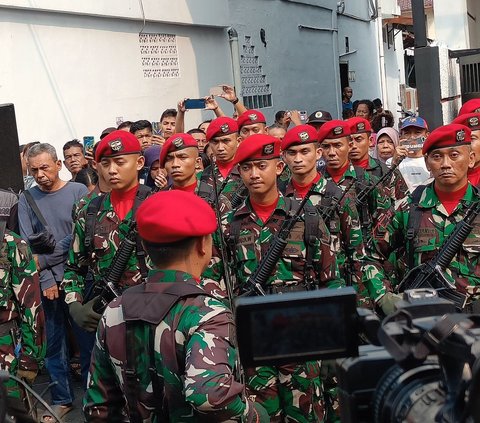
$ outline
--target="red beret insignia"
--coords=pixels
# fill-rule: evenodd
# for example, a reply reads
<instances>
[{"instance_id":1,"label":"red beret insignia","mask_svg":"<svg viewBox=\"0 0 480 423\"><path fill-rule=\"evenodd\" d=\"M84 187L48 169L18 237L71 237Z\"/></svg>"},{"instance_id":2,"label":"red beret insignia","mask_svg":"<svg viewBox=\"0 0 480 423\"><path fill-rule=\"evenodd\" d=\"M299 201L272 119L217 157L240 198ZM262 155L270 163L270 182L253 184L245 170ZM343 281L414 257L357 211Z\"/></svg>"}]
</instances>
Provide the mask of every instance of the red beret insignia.
<instances>
[{"instance_id":1,"label":"red beret insignia","mask_svg":"<svg viewBox=\"0 0 480 423\"><path fill-rule=\"evenodd\" d=\"M274 144L272 143L273 144L268 144L263 147L262 155L267 156L272 154L274 150Z\"/></svg>"},{"instance_id":2,"label":"red beret insignia","mask_svg":"<svg viewBox=\"0 0 480 423\"><path fill-rule=\"evenodd\" d=\"M359 122L357 125L357 130L360 131L364 131L365 129L365 124L363 122Z\"/></svg>"},{"instance_id":3,"label":"red beret insignia","mask_svg":"<svg viewBox=\"0 0 480 423\"><path fill-rule=\"evenodd\" d=\"M122 141L120 139L116 139L109 142L109 146L112 151L117 152L122 151L123 147Z\"/></svg>"},{"instance_id":4,"label":"red beret insignia","mask_svg":"<svg viewBox=\"0 0 480 423\"><path fill-rule=\"evenodd\" d=\"M474 127L478 126L479 125L479 121L478 117L471 117L468 121L469 126Z\"/></svg>"},{"instance_id":5,"label":"red beret insignia","mask_svg":"<svg viewBox=\"0 0 480 423\"><path fill-rule=\"evenodd\" d=\"M250 117L248 118L252 121L258 120L257 119L257 114L251 114L247 116Z\"/></svg>"},{"instance_id":6,"label":"red beret insignia","mask_svg":"<svg viewBox=\"0 0 480 423\"><path fill-rule=\"evenodd\" d=\"M227 123L226 123L222 125L221 125L220 129L222 133L227 133L229 131L229 127Z\"/></svg>"},{"instance_id":7,"label":"red beret insignia","mask_svg":"<svg viewBox=\"0 0 480 423\"><path fill-rule=\"evenodd\" d=\"M307 141L308 139L309 141L309 134L306 132L300 132L298 135L300 140L303 142Z\"/></svg>"},{"instance_id":8,"label":"red beret insignia","mask_svg":"<svg viewBox=\"0 0 480 423\"><path fill-rule=\"evenodd\" d=\"M458 130L456 134L456 141L459 142L464 142L465 140L465 131L463 130Z\"/></svg>"},{"instance_id":9,"label":"red beret insignia","mask_svg":"<svg viewBox=\"0 0 480 423\"><path fill-rule=\"evenodd\" d=\"M343 128L340 126L338 126L333 129L333 133L336 135L339 135L343 133Z\"/></svg>"},{"instance_id":10,"label":"red beret insignia","mask_svg":"<svg viewBox=\"0 0 480 423\"><path fill-rule=\"evenodd\" d=\"M182 147L183 147L184 143L183 138L179 137L176 137L172 142L173 145L178 149Z\"/></svg>"}]
</instances>

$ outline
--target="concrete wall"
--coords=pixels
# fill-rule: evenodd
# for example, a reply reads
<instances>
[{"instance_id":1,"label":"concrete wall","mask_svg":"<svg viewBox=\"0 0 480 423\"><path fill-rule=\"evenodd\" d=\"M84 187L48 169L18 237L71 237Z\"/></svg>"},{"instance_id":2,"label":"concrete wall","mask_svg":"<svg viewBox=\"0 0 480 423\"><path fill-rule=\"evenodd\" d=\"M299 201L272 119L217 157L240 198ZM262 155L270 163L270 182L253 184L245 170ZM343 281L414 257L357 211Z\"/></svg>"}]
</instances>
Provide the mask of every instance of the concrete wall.
<instances>
[{"instance_id":1,"label":"concrete wall","mask_svg":"<svg viewBox=\"0 0 480 423\"><path fill-rule=\"evenodd\" d=\"M138 1L124 2L126 18L113 18L82 14L61 13L25 8L1 8L0 37L2 41L2 59L0 63L0 103L11 102L15 104L20 143L36 140L50 142L59 148L69 139L90 135L97 137L105 127L115 126L118 117L128 120L146 119L157 120L164 109L176 106L178 100L185 97L193 98L208 95L208 88L221 82L232 83L230 51L225 29L220 27L176 25L159 22L147 22L144 32L176 34L181 75L175 78L148 78L144 76L138 35L144 23L133 10ZM186 118L186 127L197 126L200 121L212 114L190 111ZM221 1L208 0L211 5L217 4L222 13L226 10ZM57 6L64 3L51 1L43 3ZM120 15L119 9L112 6L112 11ZM145 1L146 9L154 3Z\"/></svg>"},{"instance_id":2,"label":"concrete wall","mask_svg":"<svg viewBox=\"0 0 480 423\"><path fill-rule=\"evenodd\" d=\"M468 0L467 5L468 14L469 14L468 18L469 32L470 44L469 48L480 48L480 2L477 0Z\"/></svg>"},{"instance_id":3,"label":"concrete wall","mask_svg":"<svg viewBox=\"0 0 480 423\"><path fill-rule=\"evenodd\" d=\"M381 98L380 71L378 42L376 32L377 31L375 21L370 21L367 1L348 1L346 6L344 15L340 15L338 20L339 24L339 53L342 55L345 51L345 37L349 38L350 50L351 54L345 55L341 58L342 61L348 62L349 70L355 72L355 81L349 83L353 90L353 100Z\"/></svg>"},{"instance_id":4,"label":"concrete wall","mask_svg":"<svg viewBox=\"0 0 480 423\"><path fill-rule=\"evenodd\" d=\"M451 0L436 0L434 4L435 32L435 39L439 42L445 44L448 48L452 50L469 48L469 32L467 10L467 4L466 0L456 0L453 7Z\"/></svg>"},{"instance_id":5,"label":"concrete wall","mask_svg":"<svg viewBox=\"0 0 480 423\"><path fill-rule=\"evenodd\" d=\"M239 36L240 53L247 37L251 37L250 45L254 47L254 53L271 89L272 97L272 107L262 109L270 123L273 121L275 111L289 109L306 110L310 112L320 109L329 110L333 116L337 114L340 98L338 58L336 51L335 17L332 24L332 8L336 10L336 2L332 1L311 2L307 1L263 0L231 0L230 5L231 21ZM263 45L260 39L260 31L263 27L265 31L267 44ZM301 26L312 28L299 28Z\"/></svg>"}]
</instances>

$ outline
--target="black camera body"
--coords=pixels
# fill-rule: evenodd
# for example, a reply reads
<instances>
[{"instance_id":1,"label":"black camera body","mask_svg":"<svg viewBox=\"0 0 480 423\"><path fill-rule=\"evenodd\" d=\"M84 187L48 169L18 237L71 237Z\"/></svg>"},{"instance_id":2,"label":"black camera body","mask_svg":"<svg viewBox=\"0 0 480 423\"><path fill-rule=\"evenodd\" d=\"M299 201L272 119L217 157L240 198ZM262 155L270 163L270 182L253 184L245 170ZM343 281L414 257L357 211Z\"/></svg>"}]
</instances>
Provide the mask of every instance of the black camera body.
<instances>
[{"instance_id":1,"label":"black camera body","mask_svg":"<svg viewBox=\"0 0 480 423\"><path fill-rule=\"evenodd\" d=\"M434 288L405 291L403 300L397 304L397 310L382 321L369 310L359 309L352 314L352 289L326 290L292 295L288 294L241 300L237 303L237 330L242 363L251 365L284 363L286 359L320 359L331 358L337 351L337 365L338 393L342 423L373 423L418 422L467 423L480 422L480 316L455 313L453 302L439 298ZM320 337L330 339L327 345L310 340L311 347L304 350L281 334L301 333L301 324L317 321L322 323L310 326L325 329L320 333L311 332L311 338ZM359 328L355 336L358 350L345 340ZM299 327L287 332L288 322L295 322ZM268 348L261 343L268 332ZM275 322L281 322L281 332L276 332ZM334 339L338 346L332 345ZM291 344L295 349L289 350Z\"/></svg>"}]
</instances>

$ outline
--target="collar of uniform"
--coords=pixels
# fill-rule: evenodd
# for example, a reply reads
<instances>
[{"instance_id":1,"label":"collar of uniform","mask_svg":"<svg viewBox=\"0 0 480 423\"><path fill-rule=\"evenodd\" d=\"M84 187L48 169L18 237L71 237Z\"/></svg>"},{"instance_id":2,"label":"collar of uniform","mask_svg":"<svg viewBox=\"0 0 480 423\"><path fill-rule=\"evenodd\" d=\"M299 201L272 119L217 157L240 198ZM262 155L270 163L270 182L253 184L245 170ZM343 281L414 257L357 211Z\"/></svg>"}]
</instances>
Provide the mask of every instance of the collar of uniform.
<instances>
[{"instance_id":1,"label":"collar of uniform","mask_svg":"<svg viewBox=\"0 0 480 423\"><path fill-rule=\"evenodd\" d=\"M422 208L433 208L442 203L440 201L435 191L434 186L434 182L431 182L427 187L422 194L418 205ZM473 200L474 196L474 190L471 184L469 183L465 194L461 201L465 201L468 205Z\"/></svg>"},{"instance_id":2,"label":"collar of uniform","mask_svg":"<svg viewBox=\"0 0 480 423\"><path fill-rule=\"evenodd\" d=\"M118 221L120 221L120 220L117 214L115 213L111 199L111 193L109 192L104 194L104 197L103 202L100 208L101 211L102 209L106 212L108 217L112 218L113 214L115 216ZM127 220L131 218L132 214L132 208L127 214L123 220Z\"/></svg>"},{"instance_id":3,"label":"collar of uniform","mask_svg":"<svg viewBox=\"0 0 480 423\"><path fill-rule=\"evenodd\" d=\"M320 173L320 179L312 186L311 191L312 191L318 194L324 194L326 190L327 180L324 175ZM285 190L285 197L289 197L293 196L294 192L294 186L293 188L292 178L290 178L290 179Z\"/></svg>"},{"instance_id":4,"label":"collar of uniform","mask_svg":"<svg viewBox=\"0 0 480 423\"><path fill-rule=\"evenodd\" d=\"M240 207L234 212L234 216L241 217L254 213L253 207L251 205L249 197L248 197L246 201L244 201L243 205ZM286 215L287 214L286 209L286 204L285 197L280 191L279 193L279 197L277 205L273 213L275 214L278 211Z\"/></svg>"},{"instance_id":5,"label":"collar of uniform","mask_svg":"<svg viewBox=\"0 0 480 423\"><path fill-rule=\"evenodd\" d=\"M148 273L147 283L162 283L183 282L187 282L191 281L198 284L197 278L196 280L191 274L181 271L175 270L169 270L151 269Z\"/></svg>"},{"instance_id":6,"label":"collar of uniform","mask_svg":"<svg viewBox=\"0 0 480 423\"><path fill-rule=\"evenodd\" d=\"M374 169L378 167L380 167L380 163L378 159L376 159L369 155L368 168L365 170L370 170Z\"/></svg>"}]
</instances>

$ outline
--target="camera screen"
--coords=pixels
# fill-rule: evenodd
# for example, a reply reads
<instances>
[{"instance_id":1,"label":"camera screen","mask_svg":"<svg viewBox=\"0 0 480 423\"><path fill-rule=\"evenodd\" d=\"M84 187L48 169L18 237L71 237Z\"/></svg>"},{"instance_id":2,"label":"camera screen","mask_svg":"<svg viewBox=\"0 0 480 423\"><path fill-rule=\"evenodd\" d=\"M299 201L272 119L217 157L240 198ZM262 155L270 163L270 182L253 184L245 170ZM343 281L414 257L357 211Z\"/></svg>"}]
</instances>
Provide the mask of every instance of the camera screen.
<instances>
[{"instance_id":1,"label":"camera screen","mask_svg":"<svg viewBox=\"0 0 480 423\"><path fill-rule=\"evenodd\" d=\"M356 295L351 287L338 290L323 290L277 295L270 295L265 297L243 298L237 302L237 331L241 360L247 366L269 364L278 364L315 359L336 358L356 355L358 351L358 344L356 326Z\"/></svg>"},{"instance_id":2,"label":"camera screen","mask_svg":"<svg viewBox=\"0 0 480 423\"><path fill-rule=\"evenodd\" d=\"M258 341L253 344L253 354L255 359L267 360L282 355L293 357L297 355L313 354L318 351L335 353L343 351L347 343L345 331L342 325L344 312L338 309L338 304L309 304L301 306L290 306L264 311L254 311L251 316L252 337Z\"/></svg>"}]
</instances>

